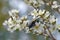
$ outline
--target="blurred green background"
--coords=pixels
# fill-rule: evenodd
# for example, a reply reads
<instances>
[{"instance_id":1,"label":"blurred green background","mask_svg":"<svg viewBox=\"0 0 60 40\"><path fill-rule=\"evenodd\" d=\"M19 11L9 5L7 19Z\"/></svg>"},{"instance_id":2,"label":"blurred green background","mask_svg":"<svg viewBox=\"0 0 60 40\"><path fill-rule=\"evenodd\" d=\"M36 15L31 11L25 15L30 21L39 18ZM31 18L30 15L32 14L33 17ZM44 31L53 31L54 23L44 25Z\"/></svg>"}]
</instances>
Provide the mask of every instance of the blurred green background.
<instances>
[{"instance_id":1,"label":"blurred green background","mask_svg":"<svg viewBox=\"0 0 60 40\"><path fill-rule=\"evenodd\" d=\"M0 0L0 29L2 32L4 30L4 28L2 24L4 21L5 20L9 17L8 16L6 9L8 9L8 1L4 0L6 1L2 0ZM2 30L2 29L3 29L3 30Z\"/></svg>"}]
</instances>

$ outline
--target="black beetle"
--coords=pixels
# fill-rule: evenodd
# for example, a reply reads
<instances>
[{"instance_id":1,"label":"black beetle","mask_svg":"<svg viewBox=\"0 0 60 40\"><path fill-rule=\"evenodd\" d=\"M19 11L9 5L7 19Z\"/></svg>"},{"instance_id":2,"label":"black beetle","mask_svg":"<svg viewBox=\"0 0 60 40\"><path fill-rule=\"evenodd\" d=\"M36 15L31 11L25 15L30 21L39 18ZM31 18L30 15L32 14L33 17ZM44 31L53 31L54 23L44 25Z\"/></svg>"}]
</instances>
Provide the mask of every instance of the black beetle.
<instances>
[{"instance_id":1,"label":"black beetle","mask_svg":"<svg viewBox=\"0 0 60 40\"><path fill-rule=\"evenodd\" d=\"M34 27L36 22L39 22L39 18L37 19L36 19L33 21L28 25L29 29L33 27Z\"/></svg>"}]
</instances>

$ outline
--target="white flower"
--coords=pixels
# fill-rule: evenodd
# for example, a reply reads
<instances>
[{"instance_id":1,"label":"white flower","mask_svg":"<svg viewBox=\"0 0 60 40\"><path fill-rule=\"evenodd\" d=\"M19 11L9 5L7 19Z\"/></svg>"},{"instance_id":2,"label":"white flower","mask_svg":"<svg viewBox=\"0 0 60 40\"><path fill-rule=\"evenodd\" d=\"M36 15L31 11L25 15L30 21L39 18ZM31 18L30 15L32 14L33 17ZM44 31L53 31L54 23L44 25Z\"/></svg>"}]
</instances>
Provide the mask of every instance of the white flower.
<instances>
[{"instance_id":1,"label":"white flower","mask_svg":"<svg viewBox=\"0 0 60 40\"><path fill-rule=\"evenodd\" d=\"M5 20L3 24L4 26L7 25L7 20Z\"/></svg>"},{"instance_id":2,"label":"white flower","mask_svg":"<svg viewBox=\"0 0 60 40\"><path fill-rule=\"evenodd\" d=\"M36 34L34 33L41 34L43 31L44 30L40 28L36 29L34 27L33 33Z\"/></svg>"},{"instance_id":3,"label":"white flower","mask_svg":"<svg viewBox=\"0 0 60 40\"><path fill-rule=\"evenodd\" d=\"M16 20L17 23L19 24L23 21L20 19Z\"/></svg>"},{"instance_id":4,"label":"white flower","mask_svg":"<svg viewBox=\"0 0 60 40\"><path fill-rule=\"evenodd\" d=\"M35 0L33 2L33 7L37 8L38 7L40 6L39 2L38 2Z\"/></svg>"},{"instance_id":5,"label":"white flower","mask_svg":"<svg viewBox=\"0 0 60 40\"><path fill-rule=\"evenodd\" d=\"M39 10L39 15L43 15L45 11L46 10L41 11L43 10Z\"/></svg>"},{"instance_id":6,"label":"white flower","mask_svg":"<svg viewBox=\"0 0 60 40\"><path fill-rule=\"evenodd\" d=\"M26 20L27 18L27 16L24 16L19 19L23 20Z\"/></svg>"},{"instance_id":7,"label":"white flower","mask_svg":"<svg viewBox=\"0 0 60 40\"><path fill-rule=\"evenodd\" d=\"M39 4L38 0L24 0L26 3L36 8L40 6L40 2Z\"/></svg>"},{"instance_id":8,"label":"white flower","mask_svg":"<svg viewBox=\"0 0 60 40\"><path fill-rule=\"evenodd\" d=\"M50 20L49 18L50 23L52 23L56 22L56 20L54 16L50 16Z\"/></svg>"},{"instance_id":9,"label":"white flower","mask_svg":"<svg viewBox=\"0 0 60 40\"><path fill-rule=\"evenodd\" d=\"M56 25L59 27L55 27L59 30L60 30L60 25Z\"/></svg>"},{"instance_id":10,"label":"white flower","mask_svg":"<svg viewBox=\"0 0 60 40\"><path fill-rule=\"evenodd\" d=\"M19 11L15 9L14 9L10 11L9 10L9 15L12 16L16 16L17 14L18 12L19 14Z\"/></svg>"},{"instance_id":11,"label":"white flower","mask_svg":"<svg viewBox=\"0 0 60 40\"><path fill-rule=\"evenodd\" d=\"M15 25L12 19L10 17L8 20L8 27L10 28L14 26Z\"/></svg>"},{"instance_id":12,"label":"white flower","mask_svg":"<svg viewBox=\"0 0 60 40\"><path fill-rule=\"evenodd\" d=\"M14 24L8 25L8 29L7 30L11 32L15 31L15 30L20 28L21 27L20 24L16 24L12 23Z\"/></svg>"},{"instance_id":13,"label":"white flower","mask_svg":"<svg viewBox=\"0 0 60 40\"><path fill-rule=\"evenodd\" d=\"M21 27L19 26L21 25L17 24L12 27L7 29L8 31L13 32Z\"/></svg>"},{"instance_id":14,"label":"white flower","mask_svg":"<svg viewBox=\"0 0 60 40\"><path fill-rule=\"evenodd\" d=\"M16 24L14 28L12 29L14 30L19 29L21 27L20 24Z\"/></svg>"},{"instance_id":15,"label":"white flower","mask_svg":"<svg viewBox=\"0 0 60 40\"><path fill-rule=\"evenodd\" d=\"M57 5L52 5L52 8L56 8L60 7L56 4Z\"/></svg>"},{"instance_id":16,"label":"white flower","mask_svg":"<svg viewBox=\"0 0 60 40\"><path fill-rule=\"evenodd\" d=\"M8 19L8 24L13 24L13 22L11 18Z\"/></svg>"},{"instance_id":17,"label":"white flower","mask_svg":"<svg viewBox=\"0 0 60 40\"><path fill-rule=\"evenodd\" d=\"M17 19L14 17L12 18L14 19L10 18L6 21L5 20L4 26L5 24L6 23L8 27L7 30L11 32L15 31L17 29L21 30L20 31L26 27L27 25L28 20L24 20L28 18L26 17L28 16L25 16L21 18L25 21L22 22L24 23L20 24L22 21L21 19Z\"/></svg>"},{"instance_id":18,"label":"white flower","mask_svg":"<svg viewBox=\"0 0 60 40\"><path fill-rule=\"evenodd\" d=\"M20 26L19 30L24 29L27 27L27 23L30 21L26 20L25 21L24 20L22 24L20 24L21 28Z\"/></svg>"},{"instance_id":19,"label":"white flower","mask_svg":"<svg viewBox=\"0 0 60 40\"><path fill-rule=\"evenodd\" d=\"M53 2L52 8L58 8L59 6L57 2L58 1L53 1Z\"/></svg>"},{"instance_id":20,"label":"white flower","mask_svg":"<svg viewBox=\"0 0 60 40\"><path fill-rule=\"evenodd\" d=\"M44 19L48 18L50 14L49 11L46 11L45 16L44 14Z\"/></svg>"},{"instance_id":21,"label":"white flower","mask_svg":"<svg viewBox=\"0 0 60 40\"><path fill-rule=\"evenodd\" d=\"M53 1L53 4L57 4L57 1Z\"/></svg>"},{"instance_id":22,"label":"white flower","mask_svg":"<svg viewBox=\"0 0 60 40\"><path fill-rule=\"evenodd\" d=\"M40 26L34 26L33 31L34 35L36 32L37 34L41 34L43 32L43 28L44 24L40 24Z\"/></svg>"},{"instance_id":23,"label":"white flower","mask_svg":"<svg viewBox=\"0 0 60 40\"><path fill-rule=\"evenodd\" d=\"M7 25L8 26L7 29L8 31L13 32L15 30L12 30L16 27L14 26L18 26L12 21L15 21L11 19L13 18L9 18L9 19L5 21L3 25Z\"/></svg>"},{"instance_id":24,"label":"white flower","mask_svg":"<svg viewBox=\"0 0 60 40\"><path fill-rule=\"evenodd\" d=\"M37 16L38 14L36 9L34 9L31 14L33 16Z\"/></svg>"},{"instance_id":25,"label":"white flower","mask_svg":"<svg viewBox=\"0 0 60 40\"><path fill-rule=\"evenodd\" d=\"M26 33L30 33L29 29L30 28L26 27L25 28Z\"/></svg>"},{"instance_id":26,"label":"white flower","mask_svg":"<svg viewBox=\"0 0 60 40\"><path fill-rule=\"evenodd\" d=\"M35 9L34 9L31 14L33 16L33 20L36 16L38 16L37 10Z\"/></svg>"}]
</instances>

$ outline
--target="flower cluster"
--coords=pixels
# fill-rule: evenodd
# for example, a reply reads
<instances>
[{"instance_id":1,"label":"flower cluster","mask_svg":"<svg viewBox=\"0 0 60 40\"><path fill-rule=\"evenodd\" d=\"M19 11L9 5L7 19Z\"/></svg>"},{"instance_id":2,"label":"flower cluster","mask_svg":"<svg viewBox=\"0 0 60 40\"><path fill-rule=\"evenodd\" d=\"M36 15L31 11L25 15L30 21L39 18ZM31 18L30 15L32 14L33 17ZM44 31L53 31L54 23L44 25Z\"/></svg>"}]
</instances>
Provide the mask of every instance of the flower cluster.
<instances>
[{"instance_id":1,"label":"flower cluster","mask_svg":"<svg viewBox=\"0 0 60 40\"><path fill-rule=\"evenodd\" d=\"M39 10L39 11L35 9L34 9L31 14L33 17L34 18L36 18L38 16L42 16L44 14L45 10L41 11L43 10Z\"/></svg>"},{"instance_id":2,"label":"flower cluster","mask_svg":"<svg viewBox=\"0 0 60 40\"><path fill-rule=\"evenodd\" d=\"M27 4L33 6L33 7L37 8L41 5L40 4L38 0L24 0Z\"/></svg>"},{"instance_id":3,"label":"flower cluster","mask_svg":"<svg viewBox=\"0 0 60 40\"><path fill-rule=\"evenodd\" d=\"M25 32L28 33L32 32L34 34L40 35L39 34L46 36L51 36L52 38L52 33L51 35L52 31L53 31L58 28L60 31L60 28L55 26L58 26L56 24L57 18L53 15L51 14L49 10L43 9L42 10L38 7L40 7L40 2L39 1L41 0L24 0L25 2L35 8L33 9L35 10L31 11L32 12L28 15L26 15L21 17L19 15L19 10L14 9L10 11L9 12L10 18L8 20L4 21L3 25L5 26L5 25L9 26L7 28L8 31L13 32L18 29L19 31L23 30L27 31ZM58 8L59 6L56 1L51 2L53 3L49 2L48 2L44 5L49 6L49 4L51 9L51 7L54 8ZM29 17L27 16L31 16L32 18L33 19L29 19ZM43 1L46 2L46 1L47 0Z\"/></svg>"},{"instance_id":4,"label":"flower cluster","mask_svg":"<svg viewBox=\"0 0 60 40\"><path fill-rule=\"evenodd\" d=\"M32 32L35 33L39 34L44 33L44 28L47 26L49 29L50 31L50 28L52 32L55 27L56 23L56 19L53 14L52 16L51 13L49 11L43 10L38 10L34 9L31 14L33 17L33 21L35 21L35 25L31 28L33 29L29 29L34 31ZM46 30L47 30L47 29L46 28Z\"/></svg>"},{"instance_id":5,"label":"flower cluster","mask_svg":"<svg viewBox=\"0 0 60 40\"><path fill-rule=\"evenodd\" d=\"M9 11L10 18L3 23L3 25L7 25L8 26L7 30L11 32L12 32L18 29L20 31L24 29L27 33L29 32L33 32L35 35L35 33L39 34L44 33L44 27L45 29L47 25L48 28L48 25L50 30L51 27L54 28L56 27L53 27L56 22L56 18L54 16L50 15L49 11L43 10L38 10L34 9L31 13L31 15L33 18L31 22L28 18L27 19L28 15L26 16L19 17L18 15L19 11L14 9L14 10ZM47 29L46 28L46 30L47 30ZM52 29L51 28L51 30L52 30Z\"/></svg>"},{"instance_id":6,"label":"flower cluster","mask_svg":"<svg viewBox=\"0 0 60 40\"><path fill-rule=\"evenodd\" d=\"M58 1L53 1L52 9L53 8L58 8L59 6L60 5L56 2Z\"/></svg>"},{"instance_id":7,"label":"flower cluster","mask_svg":"<svg viewBox=\"0 0 60 40\"><path fill-rule=\"evenodd\" d=\"M19 17L18 15L19 11L15 9L14 9L10 11L9 12L10 18L3 23L3 25L7 25L8 26L7 30L11 32L12 32L18 29L21 31L23 28L24 30L24 26L25 28L28 21L27 18L27 16Z\"/></svg>"}]
</instances>

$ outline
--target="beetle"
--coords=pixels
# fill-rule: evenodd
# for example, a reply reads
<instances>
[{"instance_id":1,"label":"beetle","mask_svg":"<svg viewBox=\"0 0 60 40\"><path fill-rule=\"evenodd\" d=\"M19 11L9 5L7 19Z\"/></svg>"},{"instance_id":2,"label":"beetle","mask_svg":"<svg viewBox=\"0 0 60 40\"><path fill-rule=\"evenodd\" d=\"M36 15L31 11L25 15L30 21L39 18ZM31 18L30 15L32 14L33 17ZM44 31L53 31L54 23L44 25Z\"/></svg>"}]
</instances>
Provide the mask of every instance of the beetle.
<instances>
[{"instance_id":1,"label":"beetle","mask_svg":"<svg viewBox=\"0 0 60 40\"><path fill-rule=\"evenodd\" d=\"M29 29L33 27L34 27L36 22L39 22L39 18L37 19L36 19L33 21L28 25Z\"/></svg>"}]
</instances>

